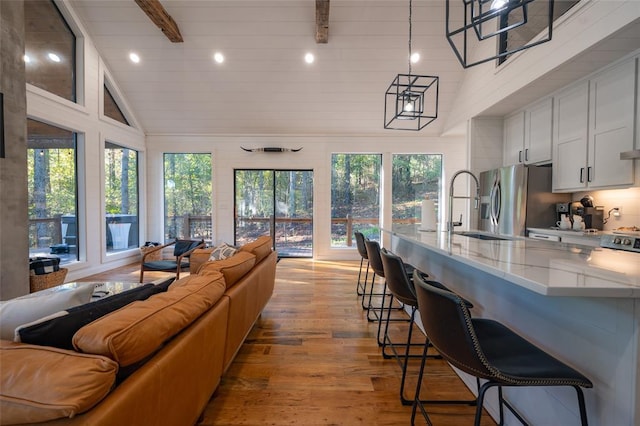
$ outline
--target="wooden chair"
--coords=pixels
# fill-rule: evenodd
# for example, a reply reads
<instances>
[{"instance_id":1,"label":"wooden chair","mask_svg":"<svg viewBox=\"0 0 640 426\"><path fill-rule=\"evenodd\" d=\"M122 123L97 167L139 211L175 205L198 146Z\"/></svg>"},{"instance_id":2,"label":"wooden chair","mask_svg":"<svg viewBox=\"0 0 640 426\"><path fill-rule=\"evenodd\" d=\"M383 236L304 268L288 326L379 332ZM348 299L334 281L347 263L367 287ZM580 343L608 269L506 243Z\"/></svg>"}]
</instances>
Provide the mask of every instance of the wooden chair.
<instances>
[{"instance_id":1,"label":"wooden chair","mask_svg":"<svg viewBox=\"0 0 640 426\"><path fill-rule=\"evenodd\" d=\"M176 239L175 241L150 249L146 250L143 254L141 261L140 272L140 283L142 283L145 270L146 271L176 272L176 280L180 278L180 272L184 269L189 269L189 257L193 251L199 248L203 248L205 244L203 240L186 240ZM174 250L173 255L176 259L164 259L154 260L157 256L157 252L161 252L165 248L172 245L174 246Z\"/></svg>"}]
</instances>

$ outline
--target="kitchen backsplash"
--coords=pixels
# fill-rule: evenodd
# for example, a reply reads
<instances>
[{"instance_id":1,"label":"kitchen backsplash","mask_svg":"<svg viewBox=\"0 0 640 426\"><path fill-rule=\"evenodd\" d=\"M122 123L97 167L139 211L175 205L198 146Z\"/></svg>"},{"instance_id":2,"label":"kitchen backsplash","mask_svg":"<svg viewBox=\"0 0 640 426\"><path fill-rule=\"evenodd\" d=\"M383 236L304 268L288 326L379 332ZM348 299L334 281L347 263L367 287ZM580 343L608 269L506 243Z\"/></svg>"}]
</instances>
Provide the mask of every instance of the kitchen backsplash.
<instances>
[{"instance_id":1,"label":"kitchen backsplash","mask_svg":"<svg viewBox=\"0 0 640 426\"><path fill-rule=\"evenodd\" d=\"M610 210L615 207L620 207L620 217L614 217L613 213L604 226L604 230L614 230L620 227L631 227L633 226L640 227L640 187L615 190L608 190L581 192L573 193L573 200L578 201L587 194L592 196L594 200L594 206L604 206L604 217L606 218Z\"/></svg>"}]
</instances>

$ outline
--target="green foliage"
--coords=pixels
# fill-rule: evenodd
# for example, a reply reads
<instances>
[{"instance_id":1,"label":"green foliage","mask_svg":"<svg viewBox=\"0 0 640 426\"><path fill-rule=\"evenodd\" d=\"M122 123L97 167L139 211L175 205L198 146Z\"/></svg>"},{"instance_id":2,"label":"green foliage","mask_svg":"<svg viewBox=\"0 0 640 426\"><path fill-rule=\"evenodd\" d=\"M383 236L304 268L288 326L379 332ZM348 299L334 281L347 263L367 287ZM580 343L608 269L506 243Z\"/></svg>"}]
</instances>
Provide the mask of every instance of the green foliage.
<instances>
[{"instance_id":1,"label":"green foliage","mask_svg":"<svg viewBox=\"0 0 640 426\"><path fill-rule=\"evenodd\" d=\"M359 217L378 217L380 205L380 188L381 154L332 154L331 210L332 218L343 218L349 215L354 218Z\"/></svg>"},{"instance_id":2,"label":"green foliage","mask_svg":"<svg viewBox=\"0 0 640 426\"><path fill-rule=\"evenodd\" d=\"M212 189L211 154L205 153L164 153L164 196L166 221L165 226L165 238L169 240L177 238L190 237L192 233L190 229L185 229L183 221L186 216L212 216Z\"/></svg>"},{"instance_id":3,"label":"green foliage","mask_svg":"<svg viewBox=\"0 0 640 426\"><path fill-rule=\"evenodd\" d=\"M105 149L105 209L107 214L137 214L138 208L138 180L137 151L127 149L113 145Z\"/></svg>"},{"instance_id":4,"label":"green foliage","mask_svg":"<svg viewBox=\"0 0 640 426\"><path fill-rule=\"evenodd\" d=\"M60 148L46 149L28 149L27 158L28 176L29 218L51 218L57 215L68 214L75 214L76 208L76 181L75 150Z\"/></svg>"},{"instance_id":5,"label":"green foliage","mask_svg":"<svg viewBox=\"0 0 640 426\"><path fill-rule=\"evenodd\" d=\"M392 161L392 215L393 219L420 218L421 210L421 201L428 197L437 201L439 197L442 172L442 155L424 154L394 154Z\"/></svg>"}]
</instances>

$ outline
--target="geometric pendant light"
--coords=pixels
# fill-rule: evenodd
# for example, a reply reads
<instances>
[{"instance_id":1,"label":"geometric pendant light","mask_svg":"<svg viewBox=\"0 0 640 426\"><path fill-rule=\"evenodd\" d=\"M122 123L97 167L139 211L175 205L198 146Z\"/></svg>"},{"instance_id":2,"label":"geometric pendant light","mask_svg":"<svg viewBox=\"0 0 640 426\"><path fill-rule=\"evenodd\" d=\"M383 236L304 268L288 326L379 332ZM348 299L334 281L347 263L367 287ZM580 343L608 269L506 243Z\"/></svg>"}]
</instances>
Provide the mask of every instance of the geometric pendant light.
<instances>
[{"instance_id":1,"label":"geometric pendant light","mask_svg":"<svg viewBox=\"0 0 640 426\"><path fill-rule=\"evenodd\" d=\"M552 36L554 0L455 0L461 1L463 6L461 15L452 17L450 2L454 0L445 0L446 12L446 37L456 56L464 68L470 67L493 60L504 60L507 56L525 49L550 41ZM536 25L535 33L542 29L542 34L520 44L514 43L511 47L509 43L514 36L509 32L521 31L525 25L529 27ZM539 21L540 15L534 20L530 8L534 2L542 8L543 18L546 22L541 26ZM491 51L496 53L485 54L481 57L474 57L469 50L473 45L477 46L473 51ZM489 49L481 49L486 44L492 45ZM462 25L457 27L453 24Z\"/></svg>"},{"instance_id":2,"label":"geometric pendant light","mask_svg":"<svg viewBox=\"0 0 640 426\"><path fill-rule=\"evenodd\" d=\"M408 74L398 74L394 79L385 92L384 121L384 129L419 131L437 118L438 108L439 76L417 75L411 73L412 42L412 0L409 0L409 47Z\"/></svg>"}]
</instances>

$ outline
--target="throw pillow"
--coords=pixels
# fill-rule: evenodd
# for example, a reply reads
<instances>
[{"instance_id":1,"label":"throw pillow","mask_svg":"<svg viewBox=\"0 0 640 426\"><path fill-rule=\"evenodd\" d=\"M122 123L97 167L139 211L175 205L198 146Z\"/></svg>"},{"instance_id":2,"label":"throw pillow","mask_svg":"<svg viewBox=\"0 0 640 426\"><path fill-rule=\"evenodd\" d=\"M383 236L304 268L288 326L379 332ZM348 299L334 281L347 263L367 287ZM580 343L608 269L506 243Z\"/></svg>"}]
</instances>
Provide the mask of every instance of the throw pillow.
<instances>
[{"instance_id":1,"label":"throw pillow","mask_svg":"<svg viewBox=\"0 0 640 426\"><path fill-rule=\"evenodd\" d=\"M2 302L0 302L0 338L6 340L13 340L15 330L18 326L32 322L38 319L75 306L87 303L91 300L91 296L95 286L91 284L81 284L73 288L69 286L63 286L56 288L51 291L44 291L40 294L36 293Z\"/></svg>"},{"instance_id":2,"label":"throw pillow","mask_svg":"<svg viewBox=\"0 0 640 426\"><path fill-rule=\"evenodd\" d=\"M103 399L111 390L115 382L118 365L110 359L93 355L86 355L60 349L1 341L0 346L0 409L2 424L37 423L64 417L73 417L90 409Z\"/></svg>"},{"instance_id":3,"label":"throw pillow","mask_svg":"<svg viewBox=\"0 0 640 426\"><path fill-rule=\"evenodd\" d=\"M83 305L68 309L65 315L54 318L25 325L16 329L16 341L37 345L50 346L66 349L73 350L72 337L82 327L109 313L121 308L136 300L145 300L155 294L166 291L175 278L171 278L158 285L148 284Z\"/></svg>"},{"instance_id":4,"label":"throw pillow","mask_svg":"<svg viewBox=\"0 0 640 426\"><path fill-rule=\"evenodd\" d=\"M229 245L223 242L222 244L214 248L209 258L210 261L221 260L228 258L232 256L237 252L237 248L233 246Z\"/></svg>"}]
</instances>

